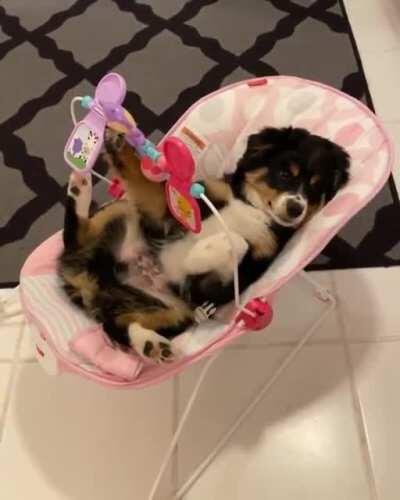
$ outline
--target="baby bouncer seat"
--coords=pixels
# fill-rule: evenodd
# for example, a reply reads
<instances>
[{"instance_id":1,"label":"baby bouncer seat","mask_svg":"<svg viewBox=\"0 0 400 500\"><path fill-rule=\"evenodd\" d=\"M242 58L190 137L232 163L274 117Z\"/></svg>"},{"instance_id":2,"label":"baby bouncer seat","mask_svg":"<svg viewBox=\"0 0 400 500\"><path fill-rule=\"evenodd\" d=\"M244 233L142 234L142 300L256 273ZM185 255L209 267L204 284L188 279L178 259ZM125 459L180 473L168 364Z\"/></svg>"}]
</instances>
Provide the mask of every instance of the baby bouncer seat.
<instances>
[{"instance_id":1,"label":"baby bouncer seat","mask_svg":"<svg viewBox=\"0 0 400 500\"><path fill-rule=\"evenodd\" d=\"M23 312L32 332L38 359L50 374L71 372L111 387L142 388L173 376L204 357L208 358L183 417L149 498L153 498L160 479L174 448L204 376L221 348L250 330L265 328L271 319L273 297L314 259L343 226L377 194L387 180L394 162L393 146L382 125L375 115L361 103L339 91L322 84L294 77L277 76L244 81L223 88L205 97L193 105L178 121L165 137L177 136L188 146L195 160L197 178L207 175L221 176L232 171L244 150L248 136L266 126L282 127L286 126L303 127L314 133L328 138L344 147L351 156L350 182L292 238L264 275L243 294L241 300L254 314L227 308L220 318L202 323L177 339L183 355L172 364L158 365L143 362L134 356L114 350L106 343L100 327L69 303L61 290L55 270L56 260L62 249L61 232L52 236L31 253L21 271L19 293ZM178 497L185 493L309 338L335 304L333 296L308 278L320 299L327 303L326 311L306 333L261 392L195 472L181 488Z\"/></svg>"}]
</instances>

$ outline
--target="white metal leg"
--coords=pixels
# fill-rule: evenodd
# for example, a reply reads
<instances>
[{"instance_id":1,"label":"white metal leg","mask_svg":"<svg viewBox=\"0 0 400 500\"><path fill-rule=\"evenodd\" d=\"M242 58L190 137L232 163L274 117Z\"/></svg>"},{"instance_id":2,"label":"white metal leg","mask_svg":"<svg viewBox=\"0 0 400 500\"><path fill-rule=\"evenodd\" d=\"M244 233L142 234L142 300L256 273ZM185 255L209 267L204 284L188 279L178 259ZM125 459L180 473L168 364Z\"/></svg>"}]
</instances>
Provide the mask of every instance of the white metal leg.
<instances>
[{"instance_id":1,"label":"white metal leg","mask_svg":"<svg viewBox=\"0 0 400 500\"><path fill-rule=\"evenodd\" d=\"M192 408L204 379L212 365L220 354L220 351L209 358L206 363L201 372L180 420L170 445L166 453L158 474L152 488L151 492L149 496L149 500L154 500L158 488L164 473L169 463L171 457L174 451L185 424Z\"/></svg>"},{"instance_id":2,"label":"white metal leg","mask_svg":"<svg viewBox=\"0 0 400 500\"><path fill-rule=\"evenodd\" d=\"M19 297L18 287L10 292L6 297L0 297L0 329L2 325L2 322L11 318L16 318L14 324L20 325L15 347L13 359L11 360L11 370L5 393L5 400L2 409L0 409L0 443L2 440L6 418L10 403L12 391L16 375L19 358L19 349L22 336L22 329L25 322L25 317L22 310Z\"/></svg>"},{"instance_id":3,"label":"white metal leg","mask_svg":"<svg viewBox=\"0 0 400 500\"><path fill-rule=\"evenodd\" d=\"M307 342L324 321L332 310L336 307L336 300L329 290L323 287L317 282L307 273L303 271L299 275L312 286L315 292L317 298L327 303L326 309L310 328L306 331L298 342L282 362L273 375L268 378L259 392L253 400L243 411L234 423L221 438L212 451L208 454L175 494L174 498L178 500L186 494L223 448L242 424L250 415L285 370L292 362ZM183 430L185 424L196 399L203 381L211 366L217 358L218 354L209 359L201 372L180 420L178 426L161 466L148 500L154 500L159 485Z\"/></svg>"}]
</instances>

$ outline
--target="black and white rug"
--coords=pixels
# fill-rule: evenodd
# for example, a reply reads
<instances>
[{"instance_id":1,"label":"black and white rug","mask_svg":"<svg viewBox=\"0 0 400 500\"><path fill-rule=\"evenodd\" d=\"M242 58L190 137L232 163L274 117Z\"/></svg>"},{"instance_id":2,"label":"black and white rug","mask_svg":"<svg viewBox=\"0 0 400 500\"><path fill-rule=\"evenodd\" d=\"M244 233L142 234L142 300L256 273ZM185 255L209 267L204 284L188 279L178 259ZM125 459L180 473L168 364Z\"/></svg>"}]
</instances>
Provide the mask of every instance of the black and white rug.
<instances>
[{"instance_id":1,"label":"black and white rug","mask_svg":"<svg viewBox=\"0 0 400 500\"><path fill-rule=\"evenodd\" d=\"M0 286L14 285L17 281L20 267L33 248L62 226L64 193L69 172L62 159L63 148L70 129L69 104L72 96L90 94L100 78L112 69L120 72L127 80L129 93L125 104L134 114L142 129L157 141L194 101L223 85L254 76L282 74L295 75L324 82L342 90L372 106L360 59L341 0L59 0L51 2L47 0L0 0L0 251L1 261ZM348 224L311 267L321 269L396 265L400 263L400 246L398 233L399 203L394 184L391 180L374 201ZM105 186L98 186L96 196L100 199L104 196Z\"/></svg>"}]
</instances>

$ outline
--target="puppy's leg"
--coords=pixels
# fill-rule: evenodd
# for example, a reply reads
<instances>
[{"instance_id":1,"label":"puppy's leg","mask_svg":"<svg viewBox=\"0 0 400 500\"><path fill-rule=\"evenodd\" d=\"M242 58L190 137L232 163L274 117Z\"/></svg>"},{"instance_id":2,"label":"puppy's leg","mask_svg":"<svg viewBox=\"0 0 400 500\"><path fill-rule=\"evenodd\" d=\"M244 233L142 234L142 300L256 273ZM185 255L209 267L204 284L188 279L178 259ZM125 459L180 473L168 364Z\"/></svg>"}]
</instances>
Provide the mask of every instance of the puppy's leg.
<instances>
[{"instance_id":1,"label":"puppy's leg","mask_svg":"<svg viewBox=\"0 0 400 500\"><path fill-rule=\"evenodd\" d=\"M76 213L79 217L84 218L88 218L89 214L90 205L92 200L92 180L90 175L81 175L73 171L70 176L68 186L67 195L75 200Z\"/></svg>"},{"instance_id":2,"label":"puppy's leg","mask_svg":"<svg viewBox=\"0 0 400 500\"><path fill-rule=\"evenodd\" d=\"M66 249L76 249L83 244L82 237L87 229L90 205L92 197L92 185L90 176L83 176L73 172L70 176L68 185L63 235L64 245Z\"/></svg>"},{"instance_id":3,"label":"puppy's leg","mask_svg":"<svg viewBox=\"0 0 400 500\"><path fill-rule=\"evenodd\" d=\"M178 303L171 307L146 309L123 313L115 318L115 323L119 329L123 328L127 332L128 342L131 347L140 355L150 359L158 363L169 362L173 361L175 356L170 339L182 332L193 323L193 312L183 303Z\"/></svg>"}]
</instances>

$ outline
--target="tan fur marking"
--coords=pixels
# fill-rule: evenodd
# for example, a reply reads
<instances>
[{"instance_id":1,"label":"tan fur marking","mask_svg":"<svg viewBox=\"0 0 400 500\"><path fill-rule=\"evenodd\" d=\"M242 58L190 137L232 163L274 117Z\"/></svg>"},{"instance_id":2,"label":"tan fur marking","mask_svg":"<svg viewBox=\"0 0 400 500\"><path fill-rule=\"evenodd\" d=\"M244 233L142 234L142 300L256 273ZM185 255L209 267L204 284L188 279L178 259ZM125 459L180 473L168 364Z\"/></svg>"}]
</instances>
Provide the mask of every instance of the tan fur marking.
<instances>
[{"instance_id":1,"label":"tan fur marking","mask_svg":"<svg viewBox=\"0 0 400 500\"><path fill-rule=\"evenodd\" d=\"M296 177L300 174L300 166L294 163L290 165L289 169L293 176Z\"/></svg>"},{"instance_id":2,"label":"tan fur marking","mask_svg":"<svg viewBox=\"0 0 400 500\"><path fill-rule=\"evenodd\" d=\"M267 257L274 257L278 249L277 241L276 241L275 237L271 231L268 231L263 235L256 241L251 242L253 247L252 252L254 258L259 259Z\"/></svg>"},{"instance_id":3,"label":"tan fur marking","mask_svg":"<svg viewBox=\"0 0 400 500\"><path fill-rule=\"evenodd\" d=\"M79 293L82 298L84 305L88 308L90 308L93 298L97 292L98 286L96 279L85 271L81 273L77 274L70 273L68 269L63 269L63 276L64 280L75 288Z\"/></svg>"},{"instance_id":4,"label":"tan fur marking","mask_svg":"<svg viewBox=\"0 0 400 500\"><path fill-rule=\"evenodd\" d=\"M88 241L98 237L103 231L105 226L112 220L119 217L134 216L135 214L130 205L126 200L119 200L109 205L95 214L88 222L87 233L87 237Z\"/></svg>"},{"instance_id":5,"label":"tan fur marking","mask_svg":"<svg viewBox=\"0 0 400 500\"><path fill-rule=\"evenodd\" d=\"M117 153L119 164L114 166L118 176L122 178L129 198L140 210L156 220L160 220L165 216L167 209L164 187L164 183L159 183L148 180L143 174L140 167L140 160L135 154L130 146L125 144L119 153ZM107 161L110 165L110 160Z\"/></svg>"},{"instance_id":6,"label":"tan fur marking","mask_svg":"<svg viewBox=\"0 0 400 500\"><path fill-rule=\"evenodd\" d=\"M88 231L89 221L87 218L83 218L78 216L78 227L77 236L78 242L80 246L85 246L87 243L89 239Z\"/></svg>"},{"instance_id":7,"label":"tan fur marking","mask_svg":"<svg viewBox=\"0 0 400 500\"><path fill-rule=\"evenodd\" d=\"M192 317L192 311L182 302L180 308L161 309L148 311L140 310L129 313L122 314L117 317L116 322L120 327L126 327L133 323L137 322L143 327L156 331L161 328L177 326L182 322Z\"/></svg>"},{"instance_id":8,"label":"tan fur marking","mask_svg":"<svg viewBox=\"0 0 400 500\"><path fill-rule=\"evenodd\" d=\"M269 186L265 180L264 180L268 170L267 167L262 167L254 171L246 174L246 180L249 185L255 190L264 202L268 202L273 203L277 197L281 194L279 191L274 189Z\"/></svg>"},{"instance_id":9,"label":"tan fur marking","mask_svg":"<svg viewBox=\"0 0 400 500\"><path fill-rule=\"evenodd\" d=\"M272 203L282 194L279 191L274 189L270 187L264 182L260 182L252 187L258 192L259 196L260 195L264 202L266 201Z\"/></svg>"},{"instance_id":10,"label":"tan fur marking","mask_svg":"<svg viewBox=\"0 0 400 500\"><path fill-rule=\"evenodd\" d=\"M105 226L112 220L118 217L125 216L133 217L135 214L132 207L126 200L119 200L109 205L98 212L91 218L89 219L78 217L78 242L81 246L85 246L98 237L103 231Z\"/></svg>"},{"instance_id":11,"label":"tan fur marking","mask_svg":"<svg viewBox=\"0 0 400 500\"><path fill-rule=\"evenodd\" d=\"M232 198L232 191L229 185L224 181L219 179L206 177L204 180L206 191L205 193L210 199L215 200L227 202Z\"/></svg>"},{"instance_id":12,"label":"tan fur marking","mask_svg":"<svg viewBox=\"0 0 400 500\"><path fill-rule=\"evenodd\" d=\"M312 176L310 181L310 185L315 185L321 178L321 176L317 174L313 176Z\"/></svg>"},{"instance_id":13,"label":"tan fur marking","mask_svg":"<svg viewBox=\"0 0 400 500\"><path fill-rule=\"evenodd\" d=\"M246 173L246 178L247 182L252 183L250 184L256 183L266 176L268 172L268 168L266 167L260 167L250 172Z\"/></svg>"}]
</instances>

